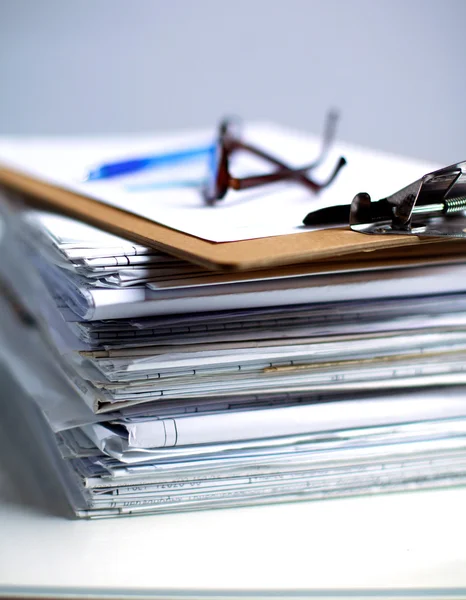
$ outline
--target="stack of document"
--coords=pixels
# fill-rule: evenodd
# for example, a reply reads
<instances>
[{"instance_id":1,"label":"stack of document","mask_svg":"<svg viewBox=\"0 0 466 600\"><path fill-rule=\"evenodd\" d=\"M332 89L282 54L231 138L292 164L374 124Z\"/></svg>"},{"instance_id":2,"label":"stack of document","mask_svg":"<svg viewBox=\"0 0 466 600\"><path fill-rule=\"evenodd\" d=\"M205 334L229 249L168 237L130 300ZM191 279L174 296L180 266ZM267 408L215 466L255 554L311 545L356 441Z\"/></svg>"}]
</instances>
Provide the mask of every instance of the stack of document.
<instances>
[{"instance_id":1,"label":"stack of document","mask_svg":"<svg viewBox=\"0 0 466 600\"><path fill-rule=\"evenodd\" d=\"M2 225L0 277L1 288L0 359L31 397L18 408L37 436L35 442L60 478L76 516L93 518L260 504L464 484L466 480L466 265L460 246L439 250L432 243L423 252L383 251L349 260L339 258L236 273L219 273L59 214L32 207L20 196L4 190L0 202ZM290 194L287 186L272 191L275 196Z\"/></svg>"}]
</instances>

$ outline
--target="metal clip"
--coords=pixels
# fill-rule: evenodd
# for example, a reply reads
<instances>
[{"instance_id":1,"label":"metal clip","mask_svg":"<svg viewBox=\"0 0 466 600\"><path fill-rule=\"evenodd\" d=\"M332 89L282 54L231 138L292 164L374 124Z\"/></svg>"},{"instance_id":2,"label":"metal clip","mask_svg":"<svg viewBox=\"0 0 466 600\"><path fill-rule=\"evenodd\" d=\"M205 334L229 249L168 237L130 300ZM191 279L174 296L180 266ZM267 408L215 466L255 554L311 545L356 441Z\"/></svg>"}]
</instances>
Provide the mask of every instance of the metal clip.
<instances>
[{"instance_id":1,"label":"metal clip","mask_svg":"<svg viewBox=\"0 0 466 600\"><path fill-rule=\"evenodd\" d=\"M350 212L350 227L356 231L371 234L387 234L466 238L466 174L466 160L430 173L387 198L372 202L368 193L358 193L352 201Z\"/></svg>"}]
</instances>

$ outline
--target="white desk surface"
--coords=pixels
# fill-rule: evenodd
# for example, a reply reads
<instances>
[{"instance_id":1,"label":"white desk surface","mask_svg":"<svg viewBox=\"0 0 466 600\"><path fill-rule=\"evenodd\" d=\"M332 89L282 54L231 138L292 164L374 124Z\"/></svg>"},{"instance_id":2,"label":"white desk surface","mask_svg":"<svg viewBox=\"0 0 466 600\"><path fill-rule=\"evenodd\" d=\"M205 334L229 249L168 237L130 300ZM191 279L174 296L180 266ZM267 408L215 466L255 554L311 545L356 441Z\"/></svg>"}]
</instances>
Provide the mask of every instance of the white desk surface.
<instances>
[{"instance_id":1,"label":"white desk surface","mask_svg":"<svg viewBox=\"0 0 466 600\"><path fill-rule=\"evenodd\" d=\"M251 508L95 521L73 521L60 516L58 506L49 506L49 478L28 467L27 451L34 452L34 447L14 453L13 438L17 439L22 430L21 424L8 421L8 410L0 413L0 596L31 592L52 596L50 588L81 594L99 593L129 595L129 590L140 597L150 589L152 597L236 597L239 590L248 590L263 597L296 596L356 590L378 590L392 596L390 590L437 590L429 596L446 598L446 587L452 596L466 598L466 489L405 493ZM0 377L2 393L12 402L17 392L6 377Z\"/></svg>"},{"instance_id":2,"label":"white desk surface","mask_svg":"<svg viewBox=\"0 0 466 600\"><path fill-rule=\"evenodd\" d=\"M41 588L60 587L80 589L98 588L105 592L112 589L155 590L213 590L227 592L242 589L262 591L279 590L349 590L357 588L466 588L466 489L444 491L420 492L253 508L99 521L73 521L51 514L21 497L6 473L2 470L0 481L0 596L6 586Z\"/></svg>"}]
</instances>

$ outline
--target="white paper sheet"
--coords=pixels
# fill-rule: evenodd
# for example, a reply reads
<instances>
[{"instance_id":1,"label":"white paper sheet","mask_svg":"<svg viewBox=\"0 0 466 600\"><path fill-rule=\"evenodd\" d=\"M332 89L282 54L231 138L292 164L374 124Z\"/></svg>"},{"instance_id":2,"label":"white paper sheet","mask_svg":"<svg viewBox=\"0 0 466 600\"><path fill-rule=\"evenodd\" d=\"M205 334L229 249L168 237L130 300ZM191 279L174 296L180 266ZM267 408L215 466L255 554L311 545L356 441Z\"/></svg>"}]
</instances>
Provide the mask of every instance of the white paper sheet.
<instances>
[{"instance_id":1,"label":"white paper sheet","mask_svg":"<svg viewBox=\"0 0 466 600\"><path fill-rule=\"evenodd\" d=\"M373 426L466 415L466 403L461 395L455 398L446 399L440 394L435 397L422 396L413 399L401 396L377 400L348 400L337 403L327 403L250 411L227 412L218 414L200 415L161 419L141 423L124 425L128 432L128 446L135 448L153 448L235 441L311 433L358 427ZM103 451L111 439L119 444L120 437L98 424L86 426L85 431Z\"/></svg>"},{"instance_id":2,"label":"white paper sheet","mask_svg":"<svg viewBox=\"0 0 466 600\"><path fill-rule=\"evenodd\" d=\"M280 184L243 192L230 192L216 207L206 207L203 203L198 187L172 186L160 187L160 183L204 178L206 171L206 161L149 172L144 174L98 181L82 182L83 175L93 166L126 158L132 158L167 151L198 146L213 141L213 132L147 137L91 139L0 138L0 163L40 179L132 212L177 230L212 241L223 242L303 232L302 219L311 210L334 204L349 204L357 192L366 191L377 199L387 196L438 167L432 164L394 156L345 144L337 144L330 154L323 178L332 169L339 155L344 155L349 162L333 184L317 197L298 184ZM305 135L270 124L254 124L245 128L244 138L258 146L268 150L292 166L300 166L310 163L319 153L320 141L318 137ZM254 174L265 172L263 163L247 156L239 155L232 168L235 174ZM129 184L158 183L159 187L142 191L130 191Z\"/></svg>"},{"instance_id":3,"label":"white paper sheet","mask_svg":"<svg viewBox=\"0 0 466 600\"><path fill-rule=\"evenodd\" d=\"M141 287L110 289L90 287L83 278L72 277L47 266L42 272L48 285L56 288L67 301L68 305L77 316L76 320L99 320L142 317L146 316L279 306L294 304L323 303L343 301L461 292L466 292L466 265L423 267L331 275L319 275L275 280L201 287L151 291Z\"/></svg>"}]
</instances>

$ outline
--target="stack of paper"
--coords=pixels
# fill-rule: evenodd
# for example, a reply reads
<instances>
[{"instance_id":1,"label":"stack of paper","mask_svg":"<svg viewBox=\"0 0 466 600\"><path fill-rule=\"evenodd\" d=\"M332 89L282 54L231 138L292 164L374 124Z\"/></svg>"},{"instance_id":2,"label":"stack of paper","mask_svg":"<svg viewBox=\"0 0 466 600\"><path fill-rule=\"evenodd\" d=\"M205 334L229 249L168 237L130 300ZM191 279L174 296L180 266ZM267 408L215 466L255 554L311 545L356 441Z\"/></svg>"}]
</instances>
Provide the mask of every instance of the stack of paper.
<instances>
[{"instance_id":1,"label":"stack of paper","mask_svg":"<svg viewBox=\"0 0 466 600\"><path fill-rule=\"evenodd\" d=\"M31 403L20 408L61 478L76 516L95 517L233 506L458 484L466 482L466 264L459 246L372 252L246 272L218 273L141 244L105 232L65 216L30 207L21 196L6 190L1 199L2 223L0 358L31 396ZM199 236L209 224L218 243L267 235L295 235L302 229L289 225L298 213L304 218L313 199L293 185L275 186L257 197L227 198L227 213L237 219L226 233L215 229L216 209L190 206L197 189L160 189L139 178L123 193L114 182L91 194L128 200L137 185L153 190L134 210L139 213L149 198L157 204L157 221L175 228L175 215L186 215L177 227ZM33 175L63 186L64 168L52 178L54 162L47 159L47 152L57 153L58 143L37 147L9 140L0 146L0 160ZM349 189L339 203L351 200L350 178L356 178L363 157L395 169L394 179L429 170L427 166L346 148L349 177L336 187L340 194ZM272 202L276 210L290 205L288 225L275 218L260 228L257 205ZM294 139L300 159L306 142L269 127L269 139L282 135L289 150ZM75 147L76 165L83 167L84 146ZM240 220L251 214L245 235L238 235ZM336 202L334 189L319 204ZM170 174L155 174L156 185ZM99 155L97 151L85 159L92 163ZM196 224L188 217L199 212Z\"/></svg>"}]
</instances>

